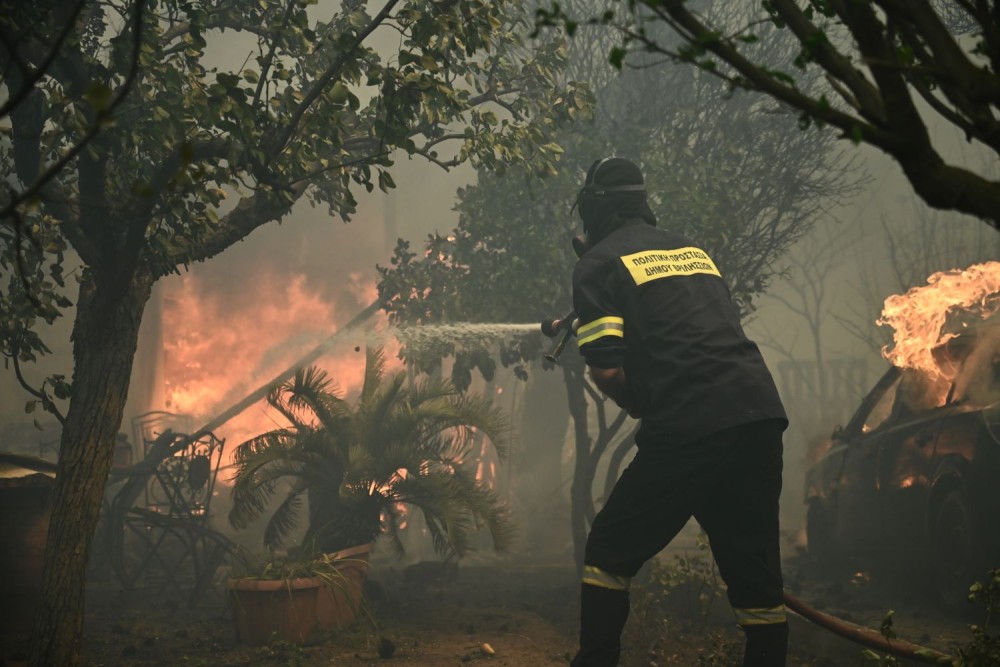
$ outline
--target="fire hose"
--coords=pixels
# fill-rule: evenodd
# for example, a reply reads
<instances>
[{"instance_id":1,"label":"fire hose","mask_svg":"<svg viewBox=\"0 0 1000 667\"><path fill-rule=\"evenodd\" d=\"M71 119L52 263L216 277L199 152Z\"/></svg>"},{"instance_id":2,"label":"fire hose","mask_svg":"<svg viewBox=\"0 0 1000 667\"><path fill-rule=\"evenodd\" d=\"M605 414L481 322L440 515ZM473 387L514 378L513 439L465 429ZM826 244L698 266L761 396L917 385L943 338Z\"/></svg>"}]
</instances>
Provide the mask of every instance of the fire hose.
<instances>
[{"instance_id":1,"label":"fire hose","mask_svg":"<svg viewBox=\"0 0 1000 667\"><path fill-rule=\"evenodd\" d=\"M876 630L852 623L818 610L785 592L783 597L786 607L816 625L839 636L859 644L900 657L938 665L951 665L955 663L954 657L939 651L900 639L889 639Z\"/></svg>"},{"instance_id":2,"label":"fire hose","mask_svg":"<svg viewBox=\"0 0 1000 667\"><path fill-rule=\"evenodd\" d=\"M859 644L903 658L939 665L954 665L955 658L942 652L901 639L890 639L878 631L853 623L818 610L786 592L783 597L786 607L812 623L834 634ZM562 318L554 320L548 320L541 323L541 331L545 336L558 339L550 352L543 356L550 363L556 363L570 339L576 332L580 322L573 311Z\"/></svg>"}]
</instances>

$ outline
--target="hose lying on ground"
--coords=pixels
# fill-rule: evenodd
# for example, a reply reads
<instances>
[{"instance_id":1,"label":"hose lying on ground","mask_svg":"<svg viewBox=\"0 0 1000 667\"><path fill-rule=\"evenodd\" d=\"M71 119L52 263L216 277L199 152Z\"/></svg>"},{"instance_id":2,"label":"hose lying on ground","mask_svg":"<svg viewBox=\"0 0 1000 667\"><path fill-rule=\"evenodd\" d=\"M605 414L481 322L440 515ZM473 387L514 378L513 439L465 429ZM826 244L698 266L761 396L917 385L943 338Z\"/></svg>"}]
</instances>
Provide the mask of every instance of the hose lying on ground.
<instances>
[{"instance_id":1,"label":"hose lying on ground","mask_svg":"<svg viewBox=\"0 0 1000 667\"><path fill-rule=\"evenodd\" d=\"M811 622L833 633L852 641L896 656L939 665L951 665L955 663L955 658L945 653L900 639L888 639L877 631L838 618L816 609L785 592L784 600L787 607Z\"/></svg>"}]
</instances>

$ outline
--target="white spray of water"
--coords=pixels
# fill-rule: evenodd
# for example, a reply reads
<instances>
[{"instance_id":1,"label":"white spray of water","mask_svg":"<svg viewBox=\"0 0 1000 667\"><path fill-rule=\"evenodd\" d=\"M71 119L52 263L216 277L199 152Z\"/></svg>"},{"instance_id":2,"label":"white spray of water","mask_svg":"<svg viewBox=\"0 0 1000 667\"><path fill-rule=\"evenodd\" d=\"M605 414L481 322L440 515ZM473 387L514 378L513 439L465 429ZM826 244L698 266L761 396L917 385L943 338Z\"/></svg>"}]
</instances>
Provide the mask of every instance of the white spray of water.
<instances>
[{"instance_id":1,"label":"white spray of water","mask_svg":"<svg viewBox=\"0 0 1000 667\"><path fill-rule=\"evenodd\" d=\"M394 337L402 344L412 349L419 349L438 344L447 344L459 347L478 347L492 342L509 341L540 333L540 325L536 323L447 323L397 327L387 329L377 334L377 339L383 340Z\"/></svg>"}]
</instances>

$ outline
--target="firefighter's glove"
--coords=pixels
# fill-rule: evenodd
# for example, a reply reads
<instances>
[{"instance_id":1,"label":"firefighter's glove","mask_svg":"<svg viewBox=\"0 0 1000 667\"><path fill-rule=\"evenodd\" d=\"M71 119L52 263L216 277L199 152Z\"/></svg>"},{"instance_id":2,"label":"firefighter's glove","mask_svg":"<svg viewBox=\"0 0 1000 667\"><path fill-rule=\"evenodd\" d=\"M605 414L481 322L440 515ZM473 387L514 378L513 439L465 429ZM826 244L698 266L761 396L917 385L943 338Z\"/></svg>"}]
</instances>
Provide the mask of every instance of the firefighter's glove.
<instances>
[{"instance_id":1,"label":"firefighter's glove","mask_svg":"<svg viewBox=\"0 0 1000 667\"><path fill-rule=\"evenodd\" d=\"M576 317L575 313L571 313L563 319L552 320L548 320L541 322L541 330L544 335L551 338L555 337L566 331L570 331L575 332L579 325L579 321Z\"/></svg>"}]
</instances>

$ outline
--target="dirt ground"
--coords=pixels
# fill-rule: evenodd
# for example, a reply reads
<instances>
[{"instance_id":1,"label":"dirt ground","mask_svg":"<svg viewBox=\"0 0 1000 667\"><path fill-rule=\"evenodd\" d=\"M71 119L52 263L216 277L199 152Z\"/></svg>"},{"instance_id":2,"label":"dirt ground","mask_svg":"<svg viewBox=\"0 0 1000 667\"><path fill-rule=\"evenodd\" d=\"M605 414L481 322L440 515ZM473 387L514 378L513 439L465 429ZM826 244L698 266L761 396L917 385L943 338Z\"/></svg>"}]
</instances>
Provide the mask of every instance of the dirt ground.
<instances>
[{"instance_id":1,"label":"dirt ground","mask_svg":"<svg viewBox=\"0 0 1000 667\"><path fill-rule=\"evenodd\" d=\"M560 563L547 566L499 562L460 567L455 574L414 577L400 566L374 563L366 593L379 629L366 622L327 637L320 644L302 647L280 642L266 647L243 647L237 639L232 615L220 593L211 594L190 610L179 596L144 589L125 594L108 583L94 584L89 588L84 650L85 662L89 667L286 665L443 667L484 664L524 667L567 665L575 649L578 585L573 568ZM622 667L659 667L669 665L706 667L735 665L742 641L723 597L717 597L706 606L703 588L676 589L665 602L633 592L633 614L626 632ZM863 576L844 581L812 579L807 560L792 558L785 564L789 590L805 600L848 619L877 628L888 607L896 609L896 629L902 637L944 649L963 635L967 620L916 599L904 601L899 589ZM836 652L802 634L795 636L794 627L789 667L827 667L862 663L861 648L851 645ZM4 643L0 666L23 665L25 642Z\"/></svg>"}]
</instances>

